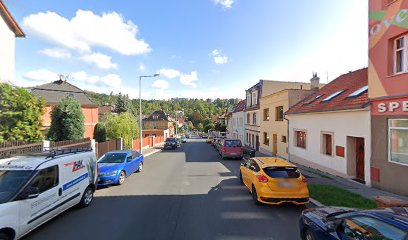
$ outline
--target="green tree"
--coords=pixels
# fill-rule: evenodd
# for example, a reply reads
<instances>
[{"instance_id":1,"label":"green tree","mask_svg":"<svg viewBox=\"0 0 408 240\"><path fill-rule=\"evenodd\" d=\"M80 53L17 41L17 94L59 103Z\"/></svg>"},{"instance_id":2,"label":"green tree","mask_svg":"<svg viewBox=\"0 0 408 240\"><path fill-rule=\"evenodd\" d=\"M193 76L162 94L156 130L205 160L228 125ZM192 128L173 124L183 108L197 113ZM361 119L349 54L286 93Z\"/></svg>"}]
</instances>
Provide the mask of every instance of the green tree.
<instances>
[{"instance_id":1,"label":"green tree","mask_svg":"<svg viewBox=\"0 0 408 240\"><path fill-rule=\"evenodd\" d=\"M207 130L214 129L215 129L215 125L213 124L208 124L204 127L204 131L207 132L209 131Z\"/></svg>"},{"instance_id":2,"label":"green tree","mask_svg":"<svg viewBox=\"0 0 408 240\"><path fill-rule=\"evenodd\" d=\"M188 123L188 127L191 132L194 128L194 126L192 122L190 120Z\"/></svg>"},{"instance_id":3,"label":"green tree","mask_svg":"<svg viewBox=\"0 0 408 240\"><path fill-rule=\"evenodd\" d=\"M123 113L116 115L109 115L106 122L107 137L110 139L123 138L124 145L126 149L130 149L132 145L132 141L137 138L139 133L138 122L136 118L132 114L125 112L127 113Z\"/></svg>"},{"instance_id":4,"label":"green tree","mask_svg":"<svg viewBox=\"0 0 408 240\"><path fill-rule=\"evenodd\" d=\"M122 95L120 92L116 100L114 107L114 112L119 113L128 112L130 107L130 103L129 99L127 95Z\"/></svg>"},{"instance_id":5,"label":"green tree","mask_svg":"<svg viewBox=\"0 0 408 240\"><path fill-rule=\"evenodd\" d=\"M197 126L197 130L199 131L203 131L204 128L202 123L199 123Z\"/></svg>"},{"instance_id":6,"label":"green tree","mask_svg":"<svg viewBox=\"0 0 408 240\"><path fill-rule=\"evenodd\" d=\"M51 113L51 125L49 130L47 134L47 139L54 141L73 140L77 140L82 139L85 132L84 119L84 115L81 108L80 104L72 97L66 97L61 100L58 105L54 107Z\"/></svg>"},{"instance_id":7,"label":"green tree","mask_svg":"<svg viewBox=\"0 0 408 240\"><path fill-rule=\"evenodd\" d=\"M44 102L43 100L32 95L26 89L22 88L14 87L8 84L2 83L0 85L0 142L4 142L18 140L28 142L38 141L42 139L41 129L42 123L42 117L44 110Z\"/></svg>"},{"instance_id":8,"label":"green tree","mask_svg":"<svg viewBox=\"0 0 408 240\"><path fill-rule=\"evenodd\" d=\"M94 132L94 138L96 142L105 142L107 137L107 134L105 125L102 123L98 123L95 125Z\"/></svg>"},{"instance_id":9,"label":"green tree","mask_svg":"<svg viewBox=\"0 0 408 240\"><path fill-rule=\"evenodd\" d=\"M223 124L219 123L218 122L215 126L215 129L216 131L225 132L227 131L227 126Z\"/></svg>"}]
</instances>

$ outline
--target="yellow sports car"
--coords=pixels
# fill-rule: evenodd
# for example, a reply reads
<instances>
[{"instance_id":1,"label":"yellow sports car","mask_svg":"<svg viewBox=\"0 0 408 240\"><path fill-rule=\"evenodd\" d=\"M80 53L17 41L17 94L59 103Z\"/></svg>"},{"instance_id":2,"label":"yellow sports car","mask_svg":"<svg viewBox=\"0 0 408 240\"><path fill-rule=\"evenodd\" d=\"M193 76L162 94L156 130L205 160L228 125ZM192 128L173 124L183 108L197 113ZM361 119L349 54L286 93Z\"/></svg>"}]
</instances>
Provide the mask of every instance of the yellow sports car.
<instances>
[{"instance_id":1,"label":"yellow sports car","mask_svg":"<svg viewBox=\"0 0 408 240\"><path fill-rule=\"evenodd\" d=\"M253 200L255 204L265 203L266 204L280 204L286 202L293 203L299 205L305 204L309 202L309 192L306 179L300 172L296 166L282 159L273 157L256 157L244 160L240 167L240 179L249 189L252 194Z\"/></svg>"}]
</instances>

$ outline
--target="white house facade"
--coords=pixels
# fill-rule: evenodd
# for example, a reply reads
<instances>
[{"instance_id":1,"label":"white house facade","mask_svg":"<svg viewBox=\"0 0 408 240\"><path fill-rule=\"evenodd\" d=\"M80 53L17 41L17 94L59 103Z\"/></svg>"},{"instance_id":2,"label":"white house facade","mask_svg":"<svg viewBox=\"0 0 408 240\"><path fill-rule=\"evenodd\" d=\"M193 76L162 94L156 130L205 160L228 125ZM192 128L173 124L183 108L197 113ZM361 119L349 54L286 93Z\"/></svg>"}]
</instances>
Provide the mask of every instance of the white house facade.
<instances>
[{"instance_id":1,"label":"white house facade","mask_svg":"<svg viewBox=\"0 0 408 240\"><path fill-rule=\"evenodd\" d=\"M25 36L21 29L14 20L2 1L0 1L0 54L0 82L6 82L13 83L15 76L15 37L23 37Z\"/></svg>"}]
</instances>

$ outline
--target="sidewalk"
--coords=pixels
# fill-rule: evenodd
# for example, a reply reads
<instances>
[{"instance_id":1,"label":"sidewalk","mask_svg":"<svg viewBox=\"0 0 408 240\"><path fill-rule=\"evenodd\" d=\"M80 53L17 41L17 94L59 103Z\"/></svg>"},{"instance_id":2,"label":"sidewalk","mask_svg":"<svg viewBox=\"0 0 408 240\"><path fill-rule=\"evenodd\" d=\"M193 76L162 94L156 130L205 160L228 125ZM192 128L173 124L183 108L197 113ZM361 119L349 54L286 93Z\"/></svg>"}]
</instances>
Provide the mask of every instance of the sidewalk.
<instances>
[{"instance_id":1,"label":"sidewalk","mask_svg":"<svg viewBox=\"0 0 408 240\"><path fill-rule=\"evenodd\" d=\"M366 186L366 185L356 182L350 179L347 179L329 174L321 171L300 165L295 163L299 168L302 173L307 179L309 184L318 184L331 185L348 190L349 191L360 195L364 197L372 199L376 196L388 196L403 200L408 201L408 197L395 194L378 189ZM257 152L256 151L256 156L261 157L266 157L267 155Z\"/></svg>"},{"instance_id":2,"label":"sidewalk","mask_svg":"<svg viewBox=\"0 0 408 240\"><path fill-rule=\"evenodd\" d=\"M164 146L164 143L162 143L155 146L155 147L143 149L142 152L144 156L145 157L149 156L153 154L161 151L163 146Z\"/></svg>"}]
</instances>

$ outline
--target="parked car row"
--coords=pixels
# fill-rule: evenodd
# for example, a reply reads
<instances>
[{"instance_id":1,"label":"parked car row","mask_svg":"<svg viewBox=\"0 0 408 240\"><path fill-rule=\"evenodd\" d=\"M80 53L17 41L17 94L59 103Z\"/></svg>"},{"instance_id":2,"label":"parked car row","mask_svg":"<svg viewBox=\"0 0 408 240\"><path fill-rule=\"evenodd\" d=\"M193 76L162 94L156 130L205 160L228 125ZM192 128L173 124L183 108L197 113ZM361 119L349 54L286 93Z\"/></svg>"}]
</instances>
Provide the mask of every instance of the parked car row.
<instances>
[{"instance_id":1,"label":"parked car row","mask_svg":"<svg viewBox=\"0 0 408 240\"><path fill-rule=\"evenodd\" d=\"M0 160L0 240L6 240L19 239L47 221L74 206L86 207L90 205L93 200L93 195L98 186L117 185L123 184L126 178L135 172L142 172L144 156L135 151L117 151L105 153L98 161L94 152L89 149L65 149L25 156L18 156Z\"/></svg>"},{"instance_id":2,"label":"parked car row","mask_svg":"<svg viewBox=\"0 0 408 240\"><path fill-rule=\"evenodd\" d=\"M209 143L218 151L218 152L222 158L222 159L231 158L235 158L242 159L243 157L243 147L241 141L236 139L235 139L214 138Z\"/></svg>"},{"instance_id":3,"label":"parked car row","mask_svg":"<svg viewBox=\"0 0 408 240\"><path fill-rule=\"evenodd\" d=\"M184 136L180 138L173 137L169 138L166 138L163 148L164 150L169 149L177 149L177 148L182 146L182 143L186 143L187 142L187 138Z\"/></svg>"}]
</instances>

